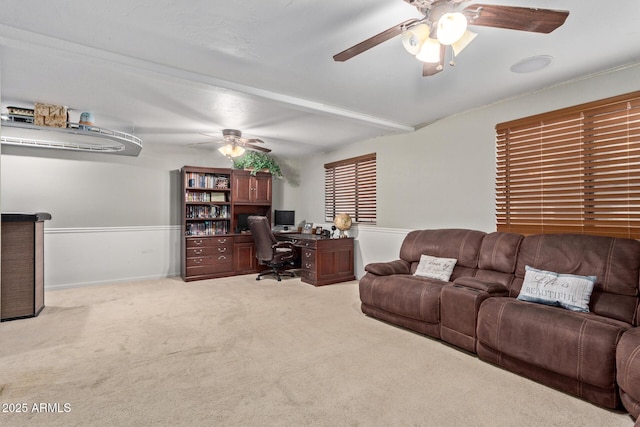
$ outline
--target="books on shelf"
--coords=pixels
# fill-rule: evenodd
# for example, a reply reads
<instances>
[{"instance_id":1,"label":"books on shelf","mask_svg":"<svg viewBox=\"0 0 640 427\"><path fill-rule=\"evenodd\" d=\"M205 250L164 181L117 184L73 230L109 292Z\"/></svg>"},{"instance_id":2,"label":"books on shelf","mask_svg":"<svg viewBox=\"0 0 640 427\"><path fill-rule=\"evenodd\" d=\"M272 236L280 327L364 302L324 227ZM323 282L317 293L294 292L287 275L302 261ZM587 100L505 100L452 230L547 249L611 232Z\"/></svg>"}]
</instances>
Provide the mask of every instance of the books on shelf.
<instances>
[{"instance_id":1,"label":"books on shelf","mask_svg":"<svg viewBox=\"0 0 640 427\"><path fill-rule=\"evenodd\" d=\"M220 206L194 205L186 205L186 219L230 219L230 208L228 205Z\"/></svg>"},{"instance_id":2,"label":"books on shelf","mask_svg":"<svg viewBox=\"0 0 640 427\"><path fill-rule=\"evenodd\" d=\"M195 192L187 191L185 195L185 201L190 202L223 202L221 203L227 202L227 194L219 192Z\"/></svg>"},{"instance_id":3,"label":"books on shelf","mask_svg":"<svg viewBox=\"0 0 640 427\"><path fill-rule=\"evenodd\" d=\"M186 236L209 236L223 234L229 234L229 221L202 221L204 222L190 223L186 223Z\"/></svg>"},{"instance_id":4,"label":"books on shelf","mask_svg":"<svg viewBox=\"0 0 640 427\"><path fill-rule=\"evenodd\" d=\"M184 203L185 227L185 235L190 236L211 236L221 234L229 234L231 229L230 174L220 173L216 171L207 172L201 171L185 171L183 179L185 187Z\"/></svg>"},{"instance_id":5,"label":"books on shelf","mask_svg":"<svg viewBox=\"0 0 640 427\"><path fill-rule=\"evenodd\" d=\"M186 175L186 181L187 187L191 188L218 189L229 189L229 177L225 175L211 174L207 173L187 172Z\"/></svg>"}]
</instances>

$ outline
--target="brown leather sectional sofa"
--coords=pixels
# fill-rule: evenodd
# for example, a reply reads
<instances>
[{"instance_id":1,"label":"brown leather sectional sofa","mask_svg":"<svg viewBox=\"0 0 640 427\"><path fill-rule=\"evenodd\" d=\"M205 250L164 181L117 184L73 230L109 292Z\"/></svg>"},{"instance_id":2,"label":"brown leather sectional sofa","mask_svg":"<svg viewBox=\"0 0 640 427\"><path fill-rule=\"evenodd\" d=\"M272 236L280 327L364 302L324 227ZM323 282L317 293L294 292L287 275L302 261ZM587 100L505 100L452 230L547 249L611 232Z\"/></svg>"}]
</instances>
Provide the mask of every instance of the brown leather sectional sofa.
<instances>
[{"instance_id":1,"label":"brown leather sectional sofa","mask_svg":"<svg viewBox=\"0 0 640 427\"><path fill-rule=\"evenodd\" d=\"M368 264L359 284L362 312L370 316L442 340L475 354L482 360L607 408L618 408L622 404L635 419L640 413L640 242L630 239L583 235L554 234L523 236L519 234L458 229L414 230L405 237L400 250L400 260ZM517 299L525 277L525 266L558 273L596 277L586 313ZM414 275L422 255L457 260L447 282Z\"/></svg>"}]
</instances>

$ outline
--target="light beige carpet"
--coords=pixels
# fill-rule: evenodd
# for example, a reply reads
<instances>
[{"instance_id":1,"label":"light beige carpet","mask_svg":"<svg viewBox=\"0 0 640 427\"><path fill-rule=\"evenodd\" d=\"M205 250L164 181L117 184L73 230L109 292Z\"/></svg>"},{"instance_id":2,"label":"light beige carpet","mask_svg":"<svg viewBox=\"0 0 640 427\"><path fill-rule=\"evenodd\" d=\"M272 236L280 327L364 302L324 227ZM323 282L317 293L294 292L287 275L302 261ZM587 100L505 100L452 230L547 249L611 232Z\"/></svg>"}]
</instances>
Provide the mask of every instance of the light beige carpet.
<instances>
[{"instance_id":1,"label":"light beige carpet","mask_svg":"<svg viewBox=\"0 0 640 427\"><path fill-rule=\"evenodd\" d=\"M360 313L357 282L315 288L296 279L254 281L255 275L185 283L180 278L48 291L45 310L36 318L0 323L0 426L127 426L132 425L257 426L634 426L628 414L605 410L479 361L475 357L438 342L367 317ZM27 412L13 413L19 407Z\"/></svg>"}]
</instances>

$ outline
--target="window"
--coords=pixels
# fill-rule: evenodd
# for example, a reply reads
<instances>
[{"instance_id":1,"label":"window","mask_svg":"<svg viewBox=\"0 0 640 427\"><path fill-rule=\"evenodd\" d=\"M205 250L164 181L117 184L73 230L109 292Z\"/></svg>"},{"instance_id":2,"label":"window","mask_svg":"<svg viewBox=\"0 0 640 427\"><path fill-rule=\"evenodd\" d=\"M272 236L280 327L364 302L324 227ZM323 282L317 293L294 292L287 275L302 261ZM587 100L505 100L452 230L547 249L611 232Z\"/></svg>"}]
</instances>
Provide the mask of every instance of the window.
<instances>
[{"instance_id":1,"label":"window","mask_svg":"<svg viewBox=\"0 0 640 427\"><path fill-rule=\"evenodd\" d=\"M525 234L542 233L573 233L605 235L619 237L640 238L640 91L629 94L509 122L497 125L497 164L496 195L497 229Z\"/></svg>"},{"instance_id":2,"label":"window","mask_svg":"<svg viewBox=\"0 0 640 427\"><path fill-rule=\"evenodd\" d=\"M365 223L376 223L376 153L325 164L325 220L332 222L337 213L348 213L354 222Z\"/></svg>"}]
</instances>

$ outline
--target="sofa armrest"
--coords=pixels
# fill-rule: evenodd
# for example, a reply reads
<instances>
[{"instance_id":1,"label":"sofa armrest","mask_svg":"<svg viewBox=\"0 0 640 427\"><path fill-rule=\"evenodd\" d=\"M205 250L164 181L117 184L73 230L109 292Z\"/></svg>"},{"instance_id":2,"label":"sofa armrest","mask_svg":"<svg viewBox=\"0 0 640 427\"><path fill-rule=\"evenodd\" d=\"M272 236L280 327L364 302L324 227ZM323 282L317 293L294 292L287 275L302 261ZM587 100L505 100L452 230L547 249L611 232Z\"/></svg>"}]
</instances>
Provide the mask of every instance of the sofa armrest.
<instances>
[{"instance_id":1,"label":"sofa armrest","mask_svg":"<svg viewBox=\"0 0 640 427\"><path fill-rule=\"evenodd\" d=\"M365 271L372 274L380 276L386 276L396 274L411 274L410 269L409 263L403 260L396 260L394 261L388 262L370 263L365 266Z\"/></svg>"},{"instance_id":2,"label":"sofa armrest","mask_svg":"<svg viewBox=\"0 0 640 427\"><path fill-rule=\"evenodd\" d=\"M627 409L634 418L640 417L640 327L634 327L625 331L617 345L616 354L617 381L620 391L623 406Z\"/></svg>"},{"instance_id":3,"label":"sofa armrest","mask_svg":"<svg viewBox=\"0 0 640 427\"><path fill-rule=\"evenodd\" d=\"M488 294L493 296L496 295L508 295L508 291L507 287L499 283L493 282L486 282L470 277L460 277L453 281L454 285L458 285L477 290L486 292Z\"/></svg>"}]
</instances>

